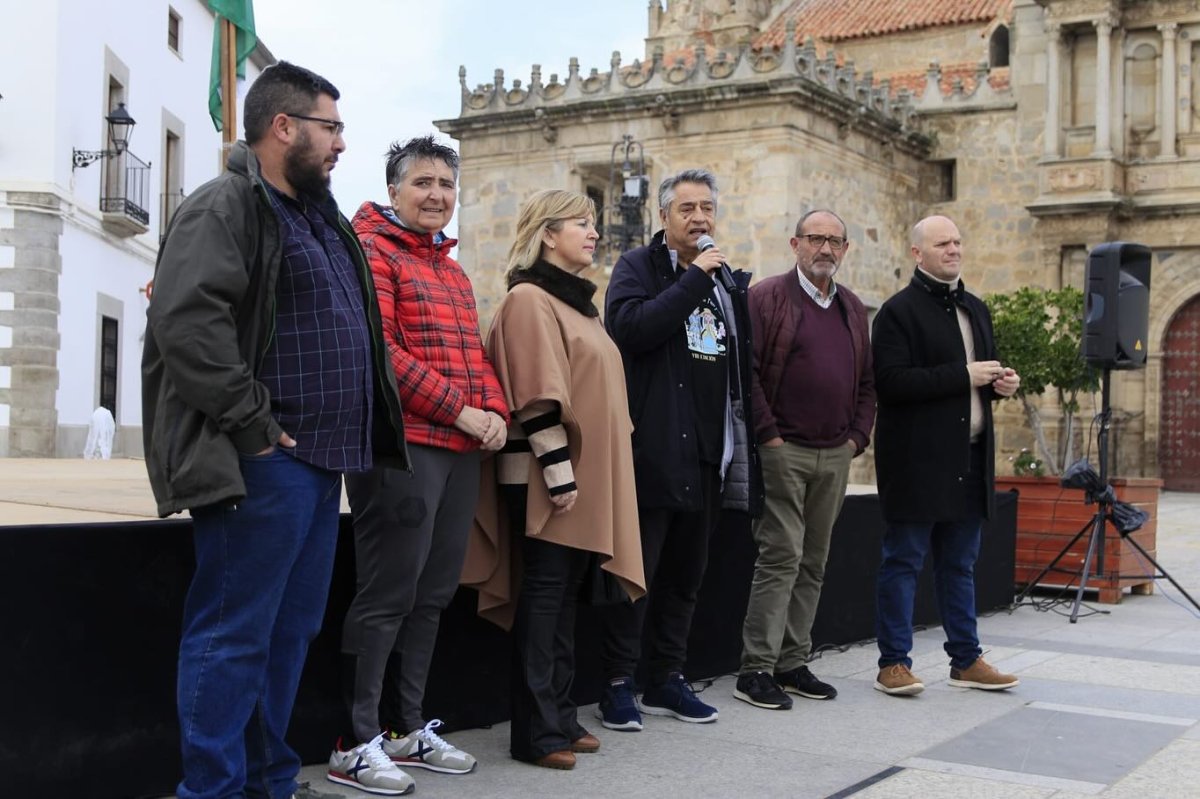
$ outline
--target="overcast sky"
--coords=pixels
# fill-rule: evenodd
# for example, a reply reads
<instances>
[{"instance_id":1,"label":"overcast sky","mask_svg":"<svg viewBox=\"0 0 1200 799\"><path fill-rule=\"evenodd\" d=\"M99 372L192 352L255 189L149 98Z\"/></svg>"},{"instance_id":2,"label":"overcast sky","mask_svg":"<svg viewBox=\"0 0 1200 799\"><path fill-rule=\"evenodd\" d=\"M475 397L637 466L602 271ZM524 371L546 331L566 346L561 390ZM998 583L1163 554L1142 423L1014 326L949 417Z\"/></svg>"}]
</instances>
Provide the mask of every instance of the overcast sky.
<instances>
[{"instance_id":1,"label":"overcast sky","mask_svg":"<svg viewBox=\"0 0 1200 799\"><path fill-rule=\"evenodd\" d=\"M582 75L594 67L607 72L613 49L621 51L623 64L644 56L648 0L602 0L598 2L530 0L254 0L257 34L278 59L291 61L321 73L340 89L339 111L346 124L347 149L333 173L333 190L344 213L350 216L363 200L386 201L383 154L391 141L430 133L457 148L457 144L435 130L433 120L457 117L461 107L458 66L466 65L468 87L491 82L496 67L504 70L507 87L516 78L528 85L532 63L541 65L544 82L554 72L565 78L570 56L578 56Z\"/></svg>"}]
</instances>

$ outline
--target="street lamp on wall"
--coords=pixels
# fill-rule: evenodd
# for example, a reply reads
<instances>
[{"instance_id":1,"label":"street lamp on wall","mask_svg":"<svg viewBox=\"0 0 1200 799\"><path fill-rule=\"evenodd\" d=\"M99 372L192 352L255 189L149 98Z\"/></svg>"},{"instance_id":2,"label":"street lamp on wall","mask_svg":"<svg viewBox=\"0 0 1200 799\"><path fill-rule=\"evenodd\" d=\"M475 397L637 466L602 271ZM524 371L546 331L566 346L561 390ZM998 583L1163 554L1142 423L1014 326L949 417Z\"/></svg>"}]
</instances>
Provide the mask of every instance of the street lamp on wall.
<instances>
[{"instance_id":1,"label":"street lamp on wall","mask_svg":"<svg viewBox=\"0 0 1200 799\"><path fill-rule=\"evenodd\" d=\"M121 102L110 114L105 117L109 130L109 139L112 143L114 150L97 150L93 151L72 149L72 170L89 166L96 161L121 155L128 147L135 121L125 108L125 104Z\"/></svg>"},{"instance_id":2,"label":"street lamp on wall","mask_svg":"<svg viewBox=\"0 0 1200 799\"><path fill-rule=\"evenodd\" d=\"M649 227L646 212L649 184L642 145L634 139L632 135L625 134L620 142L613 144L610 164L608 221L605 226L605 235L615 256L644 244Z\"/></svg>"}]
</instances>

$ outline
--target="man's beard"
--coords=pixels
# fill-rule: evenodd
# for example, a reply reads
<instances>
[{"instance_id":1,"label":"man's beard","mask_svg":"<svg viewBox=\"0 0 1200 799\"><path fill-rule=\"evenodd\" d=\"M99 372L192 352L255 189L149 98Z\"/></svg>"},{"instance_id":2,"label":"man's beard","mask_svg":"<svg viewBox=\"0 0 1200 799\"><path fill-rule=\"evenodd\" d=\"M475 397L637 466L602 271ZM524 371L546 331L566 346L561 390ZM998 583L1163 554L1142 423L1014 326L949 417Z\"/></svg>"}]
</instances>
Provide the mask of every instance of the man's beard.
<instances>
[{"instance_id":1,"label":"man's beard","mask_svg":"<svg viewBox=\"0 0 1200 799\"><path fill-rule=\"evenodd\" d=\"M830 278L834 276L838 270L839 264L834 260L830 260L814 259L811 267L814 272L818 272L823 268L828 270Z\"/></svg>"},{"instance_id":2,"label":"man's beard","mask_svg":"<svg viewBox=\"0 0 1200 799\"><path fill-rule=\"evenodd\" d=\"M288 149L285 155L283 169L285 178L298 194L307 196L317 200L324 200L330 196L330 177L323 172L324 159L316 158L307 132L303 130L295 145Z\"/></svg>"}]
</instances>

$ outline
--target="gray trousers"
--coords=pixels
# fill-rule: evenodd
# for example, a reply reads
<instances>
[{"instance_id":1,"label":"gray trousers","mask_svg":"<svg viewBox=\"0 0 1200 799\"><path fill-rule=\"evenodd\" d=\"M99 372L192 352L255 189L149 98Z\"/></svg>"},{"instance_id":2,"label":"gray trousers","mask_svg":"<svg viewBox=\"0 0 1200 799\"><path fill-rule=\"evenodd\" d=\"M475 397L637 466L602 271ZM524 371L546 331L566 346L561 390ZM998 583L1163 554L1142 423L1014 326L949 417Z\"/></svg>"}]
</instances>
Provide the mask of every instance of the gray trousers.
<instances>
[{"instance_id":1,"label":"gray trousers","mask_svg":"<svg viewBox=\"0 0 1200 799\"><path fill-rule=\"evenodd\" d=\"M753 532L759 550L743 630L743 652L740 673L759 671L777 673L789 671L804 664L812 649L811 630L819 601L832 530L843 503L853 451L848 445L827 449L814 449L786 442L780 447L759 447L766 497L763 516L754 523Z\"/></svg>"},{"instance_id":2,"label":"gray trousers","mask_svg":"<svg viewBox=\"0 0 1200 799\"><path fill-rule=\"evenodd\" d=\"M456 453L445 449L408 444L413 473L380 466L365 474L346 474L347 491L353 515L356 553L357 591L345 618L342 652L353 657L353 694L350 711L354 734L361 741L368 741L380 732L379 705L386 673L395 681L394 692L399 700L399 718L385 720L403 735L424 725L423 698L441 615L456 592L464 560L468 534L478 499L480 453ZM387 671L388 658L395 650L400 656L399 668Z\"/></svg>"}]
</instances>

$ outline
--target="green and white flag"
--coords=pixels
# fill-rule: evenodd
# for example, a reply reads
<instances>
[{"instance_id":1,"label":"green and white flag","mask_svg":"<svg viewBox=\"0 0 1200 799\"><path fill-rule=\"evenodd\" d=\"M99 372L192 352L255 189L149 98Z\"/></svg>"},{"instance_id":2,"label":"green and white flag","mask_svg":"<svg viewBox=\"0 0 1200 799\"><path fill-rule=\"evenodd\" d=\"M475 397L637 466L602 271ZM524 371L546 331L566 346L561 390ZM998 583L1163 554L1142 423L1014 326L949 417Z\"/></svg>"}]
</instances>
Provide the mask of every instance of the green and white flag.
<instances>
[{"instance_id":1,"label":"green and white flag","mask_svg":"<svg viewBox=\"0 0 1200 799\"><path fill-rule=\"evenodd\" d=\"M247 58L257 45L252 0L207 0L208 7L216 16L214 30L210 82L209 105L210 115L217 131L222 131L221 60L221 17L232 22L236 29L236 70L238 79L245 79L245 63Z\"/></svg>"}]
</instances>

